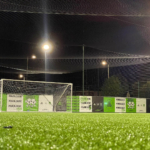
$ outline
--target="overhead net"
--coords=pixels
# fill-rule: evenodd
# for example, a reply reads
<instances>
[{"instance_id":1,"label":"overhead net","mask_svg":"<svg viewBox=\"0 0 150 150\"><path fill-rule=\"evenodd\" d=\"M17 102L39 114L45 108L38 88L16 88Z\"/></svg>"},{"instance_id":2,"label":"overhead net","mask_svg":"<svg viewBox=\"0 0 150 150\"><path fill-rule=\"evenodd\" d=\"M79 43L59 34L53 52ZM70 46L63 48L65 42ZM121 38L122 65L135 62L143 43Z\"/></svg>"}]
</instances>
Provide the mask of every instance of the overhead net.
<instances>
[{"instance_id":1,"label":"overhead net","mask_svg":"<svg viewBox=\"0 0 150 150\"><path fill-rule=\"evenodd\" d=\"M19 73L25 74L28 80L39 80L39 76L36 74L51 74L51 81L54 76L52 74L56 75L55 81L74 82L74 86L75 94L82 95L82 78L83 60L82 45L85 44L84 68L85 78L84 86L89 95L93 95L93 91L104 96L126 96L128 92L132 96L147 97L148 94L142 95L141 93L149 89L150 63L149 48L150 42L149 18L150 14L149 5L149 1L135 0L137 1L125 0L107 0L103 1L97 0L79 0L51 0L47 1L35 0L0 0L0 32L1 36L0 43L0 49L2 50L0 62L0 68L1 76L10 78L10 75L3 73L17 74L11 78L17 78ZM41 49L40 41L44 36L45 32L50 34L50 39L54 44L54 51L45 60L44 55L40 53ZM31 56L31 52L37 54L37 59L35 60L29 59L27 68L27 56ZM104 66L100 63L105 60L108 64ZM108 80L108 74L107 69L109 63L109 83ZM57 74L65 74L65 77L60 75ZM118 91L111 92L116 89Z\"/></svg>"},{"instance_id":2,"label":"overhead net","mask_svg":"<svg viewBox=\"0 0 150 150\"><path fill-rule=\"evenodd\" d=\"M1 0L0 3L0 10L3 11L18 12L35 13L39 13L58 14L69 14L88 15L93 15L120 16L133 16L150 15L149 6L149 2L147 1L144 2L140 0L133 1L127 0L107 0L103 1L95 0L89 0L87 1L83 0L77 1L79 0L47 0L43 1L39 0Z\"/></svg>"},{"instance_id":3,"label":"overhead net","mask_svg":"<svg viewBox=\"0 0 150 150\"><path fill-rule=\"evenodd\" d=\"M108 65L109 63L109 67L130 66L136 65L138 66L142 65L146 67L145 64L150 62L150 56L146 55L137 55L121 53L114 52L101 50L85 46L84 51L84 59L83 61L83 55L82 46L80 47L70 47L69 51L68 48L64 49L65 53L58 56L56 51L56 53L51 54L50 58L43 59L43 58L39 59L39 58L32 60L34 59L29 59L27 65L27 59L15 58L2 58L0 62L1 72L13 72L17 74L19 73L28 74L38 74L42 73L53 74L58 74L71 73L75 72L82 71L82 66L84 60L84 70L85 69L86 70L100 68L104 68L104 64L103 66L101 62L106 61Z\"/></svg>"}]
</instances>

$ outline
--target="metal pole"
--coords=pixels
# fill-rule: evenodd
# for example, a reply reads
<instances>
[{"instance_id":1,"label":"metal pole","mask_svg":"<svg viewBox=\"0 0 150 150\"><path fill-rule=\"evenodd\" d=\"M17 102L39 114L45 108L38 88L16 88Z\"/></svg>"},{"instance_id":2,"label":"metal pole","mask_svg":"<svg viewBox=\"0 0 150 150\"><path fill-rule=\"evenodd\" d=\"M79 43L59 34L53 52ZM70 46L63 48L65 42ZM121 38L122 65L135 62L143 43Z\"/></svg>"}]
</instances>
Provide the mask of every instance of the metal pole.
<instances>
[{"instance_id":1,"label":"metal pole","mask_svg":"<svg viewBox=\"0 0 150 150\"><path fill-rule=\"evenodd\" d=\"M1 79L1 106L0 111L4 111L2 110L3 106L2 108L3 104L3 79Z\"/></svg>"},{"instance_id":2,"label":"metal pole","mask_svg":"<svg viewBox=\"0 0 150 150\"><path fill-rule=\"evenodd\" d=\"M45 52L45 82L46 80L46 50Z\"/></svg>"},{"instance_id":3,"label":"metal pole","mask_svg":"<svg viewBox=\"0 0 150 150\"><path fill-rule=\"evenodd\" d=\"M99 67L98 69L98 97L99 95Z\"/></svg>"},{"instance_id":4,"label":"metal pole","mask_svg":"<svg viewBox=\"0 0 150 150\"><path fill-rule=\"evenodd\" d=\"M108 65L108 80L109 78L109 63Z\"/></svg>"},{"instance_id":5,"label":"metal pole","mask_svg":"<svg viewBox=\"0 0 150 150\"><path fill-rule=\"evenodd\" d=\"M139 80L138 82L138 99L139 97Z\"/></svg>"},{"instance_id":6,"label":"metal pole","mask_svg":"<svg viewBox=\"0 0 150 150\"><path fill-rule=\"evenodd\" d=\"M27 71L26 80L28 80L28 56L27 59Z\"/></svg>"},{"instance_id":7,"label":"metal pole","mask_svg":"<svg viewBox=\"0 0 150 150\"><path fill-rule=\"evenodd\" d=\"M83 50L83 60L82 58L83 66L83 71L82 76L83 74L82 78L83 76L82 82L83 86L82 84L83 92L83 97L84 95L84 44L82 48Z\"/></svg>"},{"instance_id":8,"label":"metal pole","mask_svg":"<svg viewBox=\"0 0 150 150\"><path fill-rule=\"evenodd\" d=\"M72 98L73 90L73 84L71 84L71 113L72 111L72 100L73 96Z\"/></svg>"},{"instance_id":9,"label":"metal pole","mask_svg":"<svg viewBox=\"0 0 150 150\"><path fill-rule=\"evenodd\" d=\"M46 49L45 51L45 83L46 81ZM46 94L46 83L45 85L45 96ZM54 109L55 109L55 108L54 107Z\"/></svg>"}]
</instances>

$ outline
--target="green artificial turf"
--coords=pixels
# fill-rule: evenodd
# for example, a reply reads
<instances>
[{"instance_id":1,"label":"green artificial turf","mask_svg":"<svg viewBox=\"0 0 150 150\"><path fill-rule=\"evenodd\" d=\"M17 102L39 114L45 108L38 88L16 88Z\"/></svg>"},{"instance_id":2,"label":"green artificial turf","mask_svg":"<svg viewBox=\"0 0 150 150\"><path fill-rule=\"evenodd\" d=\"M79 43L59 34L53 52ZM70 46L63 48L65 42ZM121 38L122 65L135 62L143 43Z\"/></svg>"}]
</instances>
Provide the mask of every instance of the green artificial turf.
<instances>
[{"instance_id":1,"label":"green artificial turf","mask_svg":"<svg viewBox=\"0 0 150 150\"><path fill-rule=\"evenodd\" d=\"M7 150L11 149L18 150L50 150L48 149L57 150L94 150L150 150L150 114L121 114L87 113L79 113L75 114L67 113L0 113L0 150ZM3 126L10 126L10 125L14 127L11 129L4 129Z\"/></svg>"}]
</instances>

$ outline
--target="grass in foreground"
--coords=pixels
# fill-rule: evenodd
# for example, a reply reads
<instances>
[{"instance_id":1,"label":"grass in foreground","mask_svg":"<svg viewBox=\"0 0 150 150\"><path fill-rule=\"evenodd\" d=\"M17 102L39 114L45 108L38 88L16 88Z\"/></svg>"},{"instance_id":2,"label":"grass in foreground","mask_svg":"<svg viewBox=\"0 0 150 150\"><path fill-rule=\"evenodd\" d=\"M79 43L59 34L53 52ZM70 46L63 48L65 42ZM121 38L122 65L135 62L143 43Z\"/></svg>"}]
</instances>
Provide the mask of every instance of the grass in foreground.
<instances>
[{"instance_id":1,"label":"grass in foreground","mask_svg":"<svg viewBox=\"0 0 150 150\"><path fill-rule=\"evenodd\" d=\"M56 113L0 113L0 150L7 150L11 149L16 150L47 150L51 149L56 150L90 150L150 150L150 114L90 114L86 113L82 114ZM8 126L11 125L14 127L11 129L4 129L3 126Z\"/></svg>"}]
</instances>

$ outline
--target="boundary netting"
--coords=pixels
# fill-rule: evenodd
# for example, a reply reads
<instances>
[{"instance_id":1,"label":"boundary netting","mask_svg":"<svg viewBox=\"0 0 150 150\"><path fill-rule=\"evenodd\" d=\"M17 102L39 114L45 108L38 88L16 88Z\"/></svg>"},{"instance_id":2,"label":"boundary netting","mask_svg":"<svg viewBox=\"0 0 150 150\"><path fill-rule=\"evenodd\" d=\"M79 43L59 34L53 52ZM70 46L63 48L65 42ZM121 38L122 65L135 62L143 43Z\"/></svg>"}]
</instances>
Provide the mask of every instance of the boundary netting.
<instances>
[{"instance_id":1,"label":"boundary netting","mask_svg":"<svg viewBox=\"0 0 150 150\"><path fill-rule=\"evenodd\" d=\"M46 58L46 65L45 63L45 59L41 58L38 58L34 60L30 58L28 61L28 71L27 68L27 59L17 58L1 58L0 65L1 69L0 71L3 72L10 73L12 72L18 74L20 73L25 74L38 74L42 73L51 74L57 74L70 73L75 72L82 71L83 60L83 56L82 47L71 47L68 51L67 47L65 53L58 56L57 55L57 51L52 54L50 58ZM85 46L84 63L84 69L87 70L92 69L103 68L102 61L106 61L110 68L113 67L134 66L134 65L138 66L143 65L150 63L150 56L148 55L138 55L128 54L102 50Z\"/></svg>"},{"instance_id":2,"label":"boundary netting","mask_svg":"<svg viewBox=\"0 0 150 150\"><path fill-rule=\"evenodd\" d=\"M147 1L144 2L140 0L133 1L127 0L107 0L103 1L95 0L89 0L87 1L83 0L77 1L79 0L52 0L46 1L48 0L43 1L39 0L1 0L0 3L0 9L1 11L14 12L33 13L38 13L57 14L62 14L75 15L73 14L80 15L90 15L109 16L145 16L150 15L149 6L149 2Z\"/></svg>"}]
</instances>

